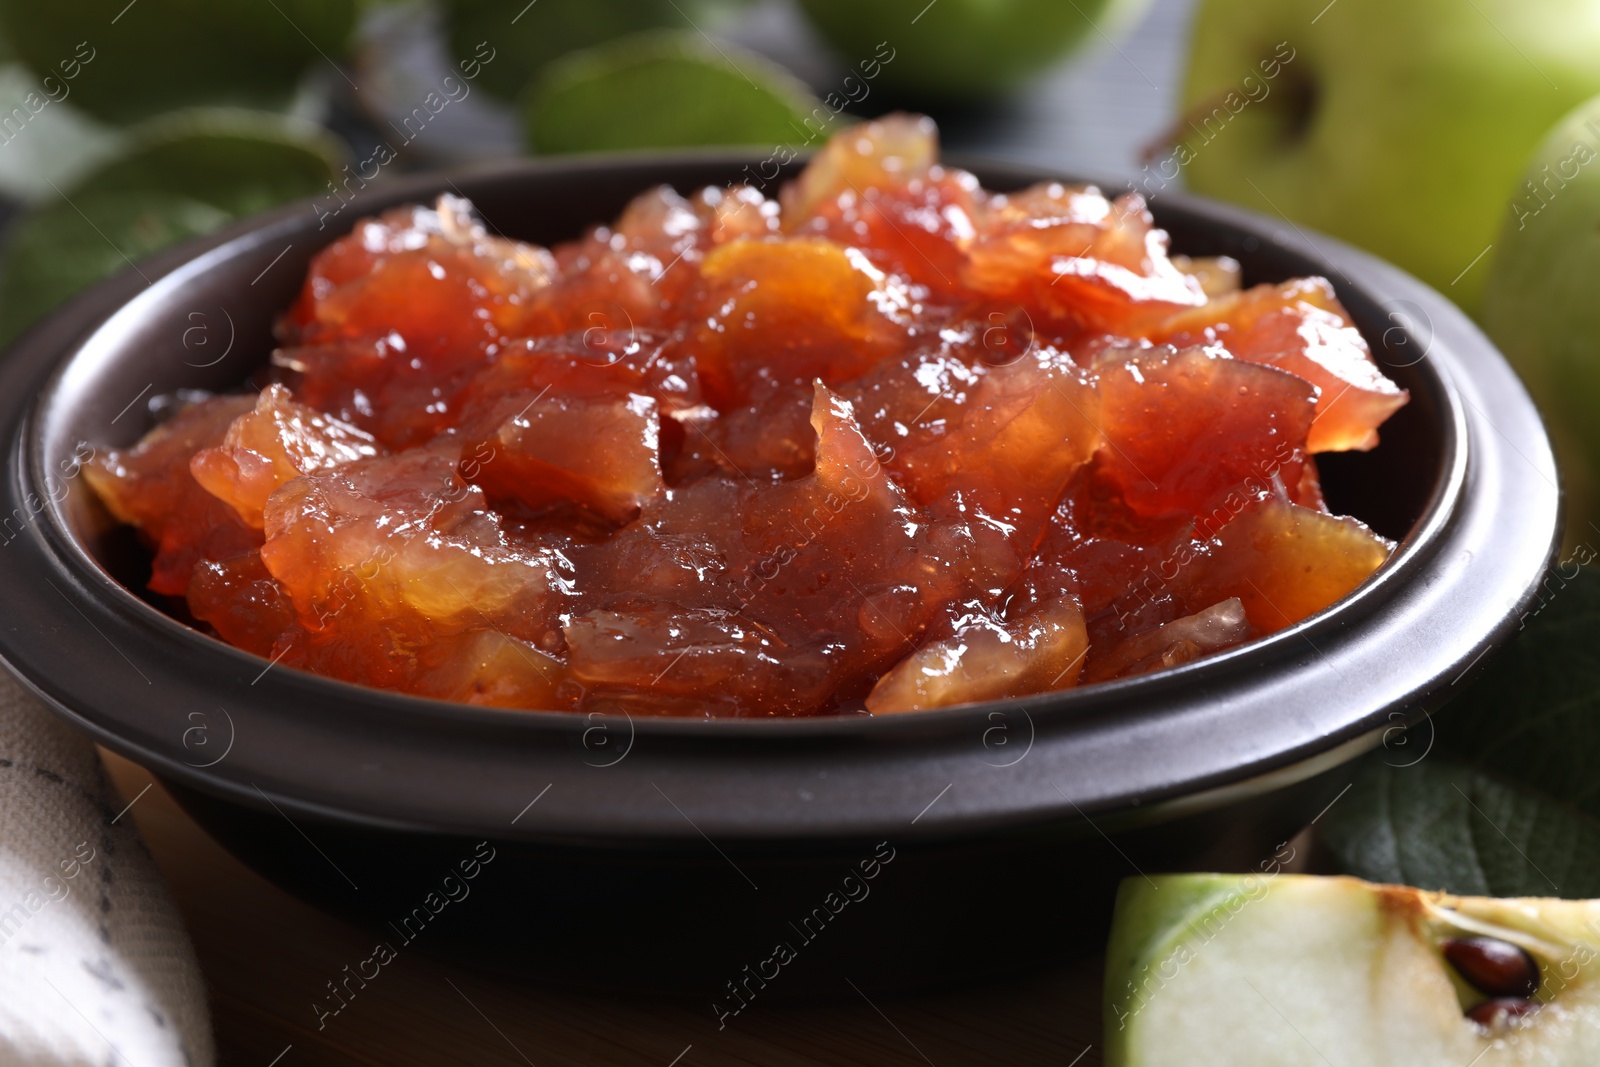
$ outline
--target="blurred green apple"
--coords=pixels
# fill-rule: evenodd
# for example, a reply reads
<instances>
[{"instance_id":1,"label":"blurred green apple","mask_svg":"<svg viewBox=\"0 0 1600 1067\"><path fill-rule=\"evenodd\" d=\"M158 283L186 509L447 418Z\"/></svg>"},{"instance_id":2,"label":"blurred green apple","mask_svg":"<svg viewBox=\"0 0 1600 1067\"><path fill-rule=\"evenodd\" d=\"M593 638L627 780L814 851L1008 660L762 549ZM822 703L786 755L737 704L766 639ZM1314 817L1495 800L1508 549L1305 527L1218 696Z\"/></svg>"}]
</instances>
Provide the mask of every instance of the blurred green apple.
<instances>
[{"instance_id":1,"label":"blurred green apple","mask_svg":"<svg viewBox=\"0 0 1600 1067\"><path fill-rule=\"evenodd\" d=\"M1581 518L1589 509L1593 471L1600 469L1600 275L1600 100L1599 96L1579 106L1550 131L1534 155L1508 206L1492 257L1481 318L1486 330L1511 360L1551 422L1569 491L1572 518Z\"/></svg>"},{"instance_id":2,"label":"blurred green apple","mask_svg":"<svg viewBox=\"0 0 1600 1067\"><path fill-rule=\"evenodd\" d=\"M528 145L538 153L594 152L716 145L755 145L765 148L797 142L806 129L805 121L820 104L785 69L730 45L712 46L692 31L659 30L642 32L573 53L550 65L530 88L522 110Z\"/></svg>"},{"instance_id":3,"label":"blurred green apple","mask_svg":"<svg viewBox=\"0 0 1600 1067\"><path fill-rule=\"evenodd\" d=\"M801 0L801 6L824 38L853 69L863 63L882 64L875 81L899 101L914 104L992 97L1007 93L1100 33L1113 37L1132 25L1147 6L1147 0L932 0ZM893 59L885 61L883 48Z\"/></svg>"},{"instance_id":4,"label":"blurred green apple","mask_svg":"<svg viewBox=\"0 0 1600 1067\"><path fill-rule=\"evenodd\" d=\"M1475 313L1488 272L1482 255L1494 240L1518 174L1547 129L1574 105L1600 91L1600 4L1585 0L1335 0L1204 0L1197 14L1183 99L1178 162L1192 189L1319 229L1371 250L1415 274ZM1263 60L1278 64L1276 78L1265 78Z\"/></svg>"},{"instance_id":5,"label":"blurred green apple","mask_svg":"<svg viewBox=\"0 0 1600 1067\"><path fill-rule=\"evenodd\" d=\"M498 62L482 64L482 86L508 100L516 98L544 73L546 67L568 54L636 32L659 28L704 29L714 32L720 23L738 11L747 0L498 0L442 0L446 32L455 59L465 61L481 57L480 47L493 48Z\"/></svg>"}]
</instances>

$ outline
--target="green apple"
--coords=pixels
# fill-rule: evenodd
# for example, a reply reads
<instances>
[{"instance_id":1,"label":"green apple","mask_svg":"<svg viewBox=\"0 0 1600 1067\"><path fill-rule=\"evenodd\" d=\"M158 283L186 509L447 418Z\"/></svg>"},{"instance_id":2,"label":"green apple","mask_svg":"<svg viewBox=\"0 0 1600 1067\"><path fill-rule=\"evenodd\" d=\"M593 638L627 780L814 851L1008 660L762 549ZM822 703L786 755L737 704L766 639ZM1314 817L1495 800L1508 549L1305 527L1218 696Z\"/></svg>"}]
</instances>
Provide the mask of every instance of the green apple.
<instances>
[{"instance_id":1,"label":"green apple","mask_svg":"<svg viewBox=\"0 0 1600 1067\"><path fill-rule=\"evenodd\" d=\"M1600 100L1599 96L1579 106L1549 132L1534 156L1505 213L1490 267L1482 318L1486 330L1511 360L1551 422L1575 519L1592 510L1593 471L1600 469L1600 285Z\"/></svg>"},{"instance_id":2,"label":"green apple","mask_svg":"<svg viewBox=\"0 0 1600 1067\"><path fill-rule=\"evenodd\" d=\"M1509 196L1527 159L1553 121L1600 90L1600 5L1591 0L1269 0L1204 0L1195 21L1174 162L1193 189L1335 235L1390 259L1475 313L1488 275L1485 252L1496 238Z\"/></svg>"},{"instance_id":3,"label":"green apple","mask_svg":"<svg viewBox=\"0 0 1600 1067\"><path fill-rule=\"evenodd\" d=\"M1200 874L1128 879L1119 893L1106 963L1106 1067L1326 1067L1331 1064L1371 1067L1487 1067L1600 1064L1600 901L1460 897L1339 877Z\"/></svg>"},{"instance_id":4,"label":"green apple","mask_svg":"<svg viewBox=\"0 0 1600 1067\"><path fill-rule=\"evenodd\" d=\"M863 75L898 101L917 104L999 96L1014 90L1031 77L1098 36L1115 37L1132 26L1149 0L921 0L801 0L801 6L814 26L860 79Z\"/></svg>"},{"instance_id":5,"label":"green apple","mask_svg":"<svg viewBox=\"0 0 1600 1067\"><path fill-rule=\"evenodd\" d=\"M541 154L717 145L753 145L768 149L802 140L807 120L823 106L787 70L731 45L712 46L690 31L657 30L635 34L571 54L548 66L529 90L523 106L524 132L530 147Z\"/></svg>"},{"instance_id":6,"label":"green apple","mask_svg":"<svg viewBox=\"0 0 1600 1067\"><path fill-rule=\"evenodd\" d=\"M651 29L703 29L713 32L749 0L493 0L443 0L446 35L455 58L466 63L482 57L481 47L493 49L495 61L482 64L482 86L505 99L515 99L544 72L546 67L569 53L595 46L622 36Z\"/></svg>"}]
</instances>

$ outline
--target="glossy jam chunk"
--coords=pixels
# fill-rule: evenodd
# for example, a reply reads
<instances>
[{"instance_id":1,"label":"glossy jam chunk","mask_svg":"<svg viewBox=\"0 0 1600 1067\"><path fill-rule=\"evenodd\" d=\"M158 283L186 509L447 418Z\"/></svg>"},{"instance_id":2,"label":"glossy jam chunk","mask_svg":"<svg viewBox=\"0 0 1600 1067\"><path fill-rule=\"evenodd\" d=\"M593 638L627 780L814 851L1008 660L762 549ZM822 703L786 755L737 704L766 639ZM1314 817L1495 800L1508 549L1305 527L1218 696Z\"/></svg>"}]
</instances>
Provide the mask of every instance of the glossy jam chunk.
<instances>
[{"instance_id":1,"label":"glossy jam chunk","mask_svg":"<svg viewBox=\"0 0 1600 1067\"><path fill-rule=\"evenodd\" d=\"M1187 663L1210 653L1238 645L1248 638L1251 632L1249 619L1239 598L1230 598L1194 614L1178 618L1132 635L1108 648L1095 662L1086 679L1092 681L1130 676Z\"/></svg>"},{"instance_id":2,"label":"glossy jam chunk","mask_svg":"<svg viewBox=\"0 0 1600 1067\"><path fill-rule=\"evenodd\" d=\"M758 701L775 713L800 714L848 695L859 701L879 675L935 624L941 609L977 580L1001 581L1016 555L993 541L988 554L968 550L977 542L960 522L929 522L914 508L864 437L850 404L818 384L812 414L816 461L811 475L768 485L709 478L673 492L626 530L576 557L578 569L637 576L603 597L604 612L575 618L565 629L575 674L601 704L648 711L656 694L678 701L698 699L741 708Z\"/></svg>"},{"instance_id":3,"label":"glossy jam chunk","mask_svg":"<svg viewBox=\"0 0 1600 1067\"><path fill-rule=\"evenodd\" d=\"M637 393L601 399L547 393L524 398L516 394L495 407L485 420L489 427L486 433L471 435L465 453L469 458L462 474L497 502L513 502L536 512L570 503L619 526L635 517L644 505L664 490L659 462L660 417L655 399ZM575 451L573 441L593 441L603 446Z\"/></svg>"},{"instance_id":4,"label":"glossy jam chunk","mask_svg":"<svg viewBox=\"0 0 1600 1067\"><path fill-rule=\"evenodd\" d=\"M942 292L958 292L966 245L976 233L976 215L983 200L973 175L938 166L934 129L929 119L893 116L832 138L797 180L783 189L783 228L794 235L819 235L860 250L884 270Z\"/></svg>"},{"instance_id":5,"label":"glossy jam chunk","mask_svg":"<svg viewBox=\"0 0 1600 1067\"><path fill-rule=\"evenodd\" d=\"M294 609L285 589L271 575L257 550L219 561L203 560L194 567L186 596L188 607L196 618L210 625L226 642L259 655L271 657L278 638L295 625Z\"/></svg>"},{"instance_id":6,"label":"glossy jam chunk","mask_svg":"<svg viewBox=\"0 0 1600 1067\"><path fill-rule=\"evenodd\" d=\"M1275 479L1286 486L1300 484L1308 433L1315 415L1316 390L1303 379L1275 369L1230 358L1222 348L1190 348L1177 351L1164 347L1148 349L1108 349L1096 358L1103 425L1107 443L1103 469L1132 509L1147 517L1172 512L1201 516L1227 494L1255 496L1267 490Z\"/></svg>"},{"instance_id":7,"label":"glossy jam chunk","mask_svg":"<svg viewBox=\"0 0 1600 1067\"><path fill-rule=\"evenodd\" d=\"M247 525L233 508L205 490L190 473L190 460L198 451L220 445L234 421L256 407L249 397L226 397L187 406L169 421L153 430L132 449L102 452L83 469L86 478L115 518L138 528L154 550L149 588L158 593L182 596L188 588L195 567L203 561L228 559L256 548L261 542L260 531Z\"/></svg>"},{"instance_id":8,"label":"glossy jam chunk","mask_svg":"<svg viewBox=\"0 0 1600 1067\"><path fill-rule=\"evenodd\" d=\"M292 400L289 391L281 385L269 385L258 397L253 410L234 419L217 446L196 451L188 466L195 479L208 493L232 507L246 524L258 530L263 526L263 509L270 495L285 483L302 474L377 455L379 451L371 435Z\"/></svg>"},{"instance_id":9,"label":"glossy jam chunk","mask_svg":"<svg viewBox=\"0 0 1600 1067\"><path fill-rule=\"evenodd\" d=\"M1359 522L1302 507L1276 497L1268 497L1246 509L1217 533L1212 551L1194 575L1194 599L1206 600L1230 591L1241 600L1254 632L1266 634L1290 625L1333 604L1378 567L1388 555L1388 548Z\"/></svg>"},{"instance_id":10,"label":"glossy jam chunk","mask_svg":"<svg viewBox=\"0 0 1600 1067\"><path fill-rule=\"evenodd\" d=\"M958 499L969 512L1013 536L1022 552L1032 549L1067 481L1104 443L1101 397L1088 373L1064 353L1042 344L996 359L980 340L989 328L980 320L945 327L937 344L884 363L844 388L894 474L920 504Z\"/></svg>"},{"instance_id":11,"label":"glossy jam chunk","mask_svg":"<svg viewBox=\"0 0 1600 1067\"><path fill-rule=\"evenodd\" d=\"M884 358L907 347L913 335L910 293L903 282L883 274L858 250L818 238L740 241L716 249L701 265L704 293L699 303L704 318L686 344L694 354L711 401L721 407L735 406L761 394L771 385L783 387L820 378L841 382L855 377Z\"/></svg>"},{"instance_id":12,"label":"glossy jam chunk","mask_svg":"<svg viewBox=\"0 0 1600 1067\"><path fill-rule=\"evenodd\" d=\"M866 699L867 709L878 714L919 710L948 705L1021 696L1071 686L1077 682L1087 648L1087 637L1081 609L1073 602L1058 602L1013 622L983 618L967 624L950 637L926 644L883 676Z\"/></svg>"},{"instance_id":13,"label":"glossy jam chunk","mask_svg":"<svg viewBox=\"0 0 1600 1067\"><path fill-rule=\"evenodd\" d=\"M405 446L419 443L452 425L456 391L506 339L524 336L535 319L534 296L553 282L557 267L545 249L489 236L464 200L445 195L434 208L401 208L358 224L353 233L316 256L300 298L278 326L284 348L274 355L301 401L376 434L386 445Z\"/></svg>"},{"instance_id":14,"label":"glossy jam chunk","mask_svg":"<svg viewBox=\"0 0 1600 1067\"><path fill-rule=\"evenodd\" d=\"M1319 389L1316 415L1307 440L1311 451L1366 450L1377 445L1377 428L1405 403L1408 396L1384 376L1374 362L1369 347L1338 302L1327 279L1313 278L1261 286L1217 298L1201 308L1172 317L1154 333L1171 344L1218 343L1237 358L1274 366L1307 380Z\"/></svg>"},{"instance_id":15,"label":"glossy jam chunk","mask_svg":"<svg viewBox=\"0 0 1600 1067\"><path fill-rule=\"evenodd\" d=\"M1373 445L1377 427L1404 402L1321 278L1241 289L1233 261L1175 259L1142 200L1049 183L999 196L940 163L930 121L897 115L841 133L775 199L749 187L643 191L614 222L550 250L494 235L454 196L364 221L313 258L301 296L279 323L268 385L256 395L194 398L132 448L101 450L86 475L115 519L135 527L154 550L150 585L224 640L287 667L438 699L514 708L688 716L891 714L1038 694L1180 666L1291 625L1345 597L1383 563L1392 547L1358 522L1326 512L1313 454Z\"/></svg>"},{"instance_id":16,"label":"glossy jam chunk","mask_svg":"<svg viewBox=\"0 0 1600 1067\"><path fill-rule=\"evenodd\" d=\"M962 280L971 288L993 300L1012 301L1058 327L1135 336L1181 309L1202 305L1206 298L1199 281L1175 268L1166 255L1167 234L1157 228L1142 198L1130 193L1112 202L1093 189L1074 189L1051 183L994 200L989 205L983 234L972 242Z\"/></svg>"}]
</instances>

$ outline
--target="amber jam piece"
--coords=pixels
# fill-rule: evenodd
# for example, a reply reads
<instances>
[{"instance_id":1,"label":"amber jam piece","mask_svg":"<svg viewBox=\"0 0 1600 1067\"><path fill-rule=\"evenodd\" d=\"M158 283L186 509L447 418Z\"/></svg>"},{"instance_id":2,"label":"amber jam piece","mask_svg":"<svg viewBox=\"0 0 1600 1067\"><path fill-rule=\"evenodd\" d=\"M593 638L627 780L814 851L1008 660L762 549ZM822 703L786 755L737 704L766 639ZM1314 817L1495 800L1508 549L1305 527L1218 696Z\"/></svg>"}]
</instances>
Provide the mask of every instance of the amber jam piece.
<instances>
[{"instance_id":1,"label":"amber jam piece","mask_svg":"<svg viewBox=\"0 0 1600 1067\"><path fill-rule=\"evenodd\" d=\"M232 507L247 525L260 530L267 499L281 486L299 475L376 455L380 450L368 433L292 400L288 389L276 384L268 386L258 397L253 410L232 420L218 445L197 451L189 463L190 472L208 493Z\"/></svg>"},{"instance_id":2,"label":"amber jam piece","mask_svg":"<svg viewBox=\"0 0 1600 1067\"><path fill-rule=\"evenodd\" d=\"M1185 665L1296 623L1346 597L1386 560L1392 545L1324 505L1314 454L1374 445L1378 426L1404 403L1323 278L1241 288L1238 264L1173 256L1141 199L1051 183L1001 195L940 162L928 119L893 116L843 131L775 198L747 186L640 193L614 222L550 250L495 235L456 196L366 219L315 257L300 296L281 320L266 389L190 402L133 447L100 451L86 475L114 518L135 527L154 551L150 584L227 642L295 669L439 699L514 708L682 716L893 714L1037 694Z\"/></svg>"},{"instance_id":3,"label":"amber jam piece","mask_svg":"<svg viewBox=\"0 0 1600 1067\"><path fill-rule=\"evenodd\" d=\"M99 453L84 469L85 477L114 517L137 528L154 550L149 588L158 593L183 596L197 565L207 560L225 560L258 547L262 536L242 520L233 508L204 489L191 473L190 461L198 451L220 445L235 419L251 411L255 405L250 397L225 397L189 406L148 434L133 448Z\"/></svg>"},{"instance_id":4,"label":"amber jam piece","mask_svg":"<svg viewBox=\"0 0 1600 1067\"><path fill-rule=\"evenodd\" d=\"M1236 358L1277 367L1305 379L1319 389L1316 414L1308 438L1311 451L1366 450L1378 444L1377 428L1405 403L1408 395L1383 375L1374 362L1368 345L1335 297L1329 281L1311 277L1220 296L1200 308L1168 318L1151 336L1173 344L1218 343Z\"/></svg>"}]
</instances>

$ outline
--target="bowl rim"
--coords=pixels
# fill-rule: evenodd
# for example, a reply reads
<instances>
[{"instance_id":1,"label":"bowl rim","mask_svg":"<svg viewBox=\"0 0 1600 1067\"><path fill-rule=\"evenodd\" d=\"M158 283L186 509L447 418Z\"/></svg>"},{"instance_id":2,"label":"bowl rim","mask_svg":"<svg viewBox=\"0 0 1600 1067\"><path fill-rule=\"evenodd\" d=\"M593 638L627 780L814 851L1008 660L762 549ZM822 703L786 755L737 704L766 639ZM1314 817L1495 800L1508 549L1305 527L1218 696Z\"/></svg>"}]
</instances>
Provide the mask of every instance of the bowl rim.
<instances>
[{"instance_id":1,"label":"bowl rim","mask_svg":"<svg viewBox=\"0 0 1600 1067\"><path fill-rule=\"evenodd\" d=\"M640 740L745 749L779 740L813 746L833 742L930 741L933 751L980 726L986 739L996 714L1022 715L1030 728L1029 754L1042 726L1058 735L1112 718L1158 721L1182 711L1182 693L1237 679L1245 667L1287 663L1304 642L1323 657L1315 638L1340 642L1354 624L1382 610L1406 584L1426 578L1430 565L1450 545L1473 465L1485 462L1484 435L1472 427L1472 403L1458 388L1459 364L1449 346L1422 370L1447 431L1441 468L1425 511L1383 566L1343 600L1289 628L1205 660L1155 674L1057 693L892 716L709 719L628 718L629 757ZM86 373L87 353L115 354L119 325L132 321L191 279L309 227L302 202L173 249L147 262L161 274L141 293L131 270L90 290L47 318L12 346L11 362L48 365L48 380L28 406L13 441L8 490L48 484L40 442L68 377ZM1517 612L1530 598L1554 548L1560 503L1547 441L1527 398L1486 340L1443 298L1384 264L1325 237L1316 242L1291 222L1290 231L1242 210L1165 192L1153 206L1157 214L1184 213L1335 268L1327 273L1341 293L1389 290L1441 317L1476 358L1512 381L1492 399L1513 410L1523 449L1507 438L1514 452L1549 475L1550 493L1534 494L1547 530L1536 569L1522 558L1498 607ZM265 676L264 660L201 633L156 609L117 582L77 539L53 494L45 493L45 520L25 527L42 563L117 622L142 626L171 648L202 640L205 659ZM573 713L478 708L374 689L285 668L272 687L277 695L333 702L361 717L398 715L421 729L570 736L580 726L586 738L598 719ZM646 175L691 165L735 169L756 159L742 152L639 153L559 160L512 161L403 179L357 197L347 223L380 208L494 180L553 181L604 171ZM1157 801L1195 795L1301 764L1330 748L1379 743L1371 714L1270 756L1221 771L1147 783L1117 799L1061 796L1079 815ZM0 654L33 689L107 743L203 789L254 802L250 787L170 752L139 744L87 709L75 708L47 667L0 634ZM699 805L701 818L733 836L870 832L901 820L846 819L821 826L786 827L781 819L731 820ZM287 780L273 794L291 808L343 820L391 822L382 812ZM929 821L942 833L1025 823L1015 807ZM1008 164L951 160L993 180L1072 180L1049 170ZM1473 644L1470 668L1510 633L1503 617ZM627 820L613 819L584 833L629 834ZM348 224L327 229L322 244L350 230ZM621 729L619 718L604 715L598 726ZM9 558L0 552L0 579L7 576ZM1452 671L1466 658L1450 656Z\"/></svg>"}]
</instances>

